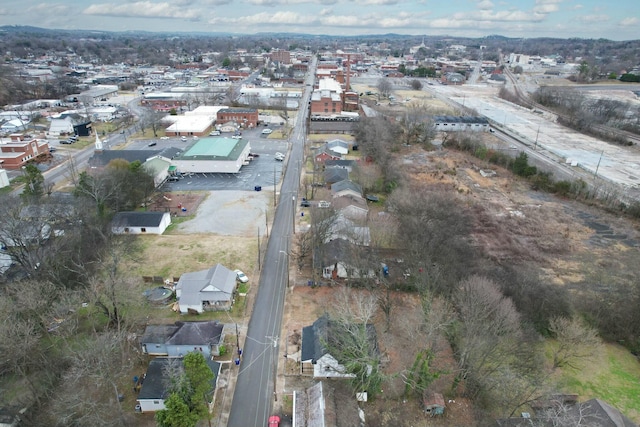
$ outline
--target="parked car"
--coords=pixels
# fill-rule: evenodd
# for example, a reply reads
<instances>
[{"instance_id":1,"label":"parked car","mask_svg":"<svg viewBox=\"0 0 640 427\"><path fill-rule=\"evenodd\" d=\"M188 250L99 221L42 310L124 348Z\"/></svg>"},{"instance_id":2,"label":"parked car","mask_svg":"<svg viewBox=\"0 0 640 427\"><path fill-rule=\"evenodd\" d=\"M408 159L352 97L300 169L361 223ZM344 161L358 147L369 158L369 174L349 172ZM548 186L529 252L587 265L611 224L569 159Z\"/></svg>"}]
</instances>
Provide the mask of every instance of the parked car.
<instances>
[{"instance_id":1,"label":"parked car","mask_svg":"<svg viewBox=\"0 0 640 427\"><path fill-rule=\"evenodd\" d=\"M249 156L253 158L258 158L259 156L259 154L255 153L250 153Z\"/></svg>"},{"instance_id":2,"label":"parked car","mask_svg":"<svg viewBox=\"0 0 640 427\"><path fill-rule=\"evenodd\" d=\"M268 417L268 427L279 427L280 421L280 417L276 415L275 415Z\"/></svg>"},{"instance_id":3,"label":"parked car","mask_svg":"<svg viewBox=\"0 0 640 427\"><path fill-rule=\"evenodd\" d=\"M210 136L217 136L221 135L221 132L219 130L215 130L209 133Z\"/></svg>"},{"instance_id":4,"label":"parked car","mask_svg":"<svg viewBox=\"0 0 640 427\"><path fill-rule=\"evenodd\" d=\"M198 140L199 138L199 137L194 135L193 138L193 140Z\"/></svg>"},{"instance_id":5,"label":"parked car","mask_svg":"<svg viewBox=\"0 0 640 427\"><path fill-rule=\"evenodd\" d=\"M249 280L247 276L240 270L237 269L233 271L236 273L237 279L239 281L243 283L247 283Z\"/></svg>"},{"instance_id":6,"label":"parked car","mask_svg":"<svg viewBox=\"0 0 640 427\"><path fill-rule=\"evenodd\" d=\"M182 140L180 141L186 142L187 140L186 136L182 136L180 139Z\"/></svg>"},{"instance_id":7,"label":"parked car","mask_svg":"<svg viewBox=\"0 0 640 427\"><path fill-rule=\"evenodd\" d=\"M303 200L300 204L301 207L310 207L311 205L309 201L307 200Z\"/></svg>"},{"instance_id":8,"label":"parked car","mask_svg":"<svg viewBox=\"0 0 640 427\"><path fill-rule=\"evenodd\" d=\"M169 176L167 179L168 182L176 182L180 180L181 178L180 176L172 175L173 176Z\"/></svg>"},{"instance_id":9,"label":"parked car","mask_svg":"<svg viewBox=\"0 0 640 427\"><path fill-rule=\"evenodd\" d=\"M285 155L283 153L277 152L274 157L276 161L283 161L285 159Z\"/></svg>"},{"instance_id":10,"label":"parked car","mask_svg":"<svg viewBox=\"0 0 640 427\"><path fill-rule=\"evenodd\" d=\"M164 136L159 138L162 140L167 140L170 138L168 136Z\"/></svg>"},{"instance_id":11,"label":"parked car","mask_svg":"<svg viewBox=\"0 0 640 427\"><path fill-rule=\"evenodd\" d=\"M267 135L272 133L273 132L272 129L267 128L261 131L263 132L260 133Z\"/></svg>"},{"instance_id":12,"label":"parked car","mask_svg":"<svg viewBox=\"0 0 640 427\"><path fill-rule=\"evenodd\" d=\"M329 203L331 202L323 201L319 201L318 203L318 207L321 208L329 208L331 204Z\"/></svg>"},{"instance_id":13,"label":"parked car","mask_svg":"<svg viewBox=\"0 0 640 427\"><path fill-rule=\"evenodd\" d=\"M149 143L148 146L148 147L152 147L157 145L157 142L153 141Z\"/></svg>"},{"instance_id":14,"label":"parked car","mask_svg":"<svg viewBox=\"0 0 640 427\"><path fill-rule=\"evenodd\" d=\"M49 147L49 152L52 153L58 150L54 147Z\"/></svg>"}]
</instances>

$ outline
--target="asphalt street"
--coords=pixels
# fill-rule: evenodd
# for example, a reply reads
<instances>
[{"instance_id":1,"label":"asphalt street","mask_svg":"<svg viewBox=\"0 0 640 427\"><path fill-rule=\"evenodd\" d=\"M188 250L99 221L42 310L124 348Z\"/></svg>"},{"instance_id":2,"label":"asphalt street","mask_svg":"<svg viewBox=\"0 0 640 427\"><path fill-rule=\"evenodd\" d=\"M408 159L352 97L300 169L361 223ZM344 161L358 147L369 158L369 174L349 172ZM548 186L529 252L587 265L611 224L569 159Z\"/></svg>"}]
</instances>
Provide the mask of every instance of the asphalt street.
<instances>
[{"instance_id":1,"label":"asphalt street","mask_svg":"<svg viewBox=\"0 0 640 427\"><path fill-rule=\"evenodd\" d=\"M302 108L291 136L292 146L287 163L287 167L281 187L273 225L263 263L255 304L249 325L228 422L228 427L252 427L265 426L272 411L274 401L278 398L276 387L276 379L280 340L284 302L288 279L289 250L297 201L297 197L306 131L304 127L310 93L310 88L304 92ZM309 83L314 78L315 60L307 76Z\"/></svg>"}]
</instances>

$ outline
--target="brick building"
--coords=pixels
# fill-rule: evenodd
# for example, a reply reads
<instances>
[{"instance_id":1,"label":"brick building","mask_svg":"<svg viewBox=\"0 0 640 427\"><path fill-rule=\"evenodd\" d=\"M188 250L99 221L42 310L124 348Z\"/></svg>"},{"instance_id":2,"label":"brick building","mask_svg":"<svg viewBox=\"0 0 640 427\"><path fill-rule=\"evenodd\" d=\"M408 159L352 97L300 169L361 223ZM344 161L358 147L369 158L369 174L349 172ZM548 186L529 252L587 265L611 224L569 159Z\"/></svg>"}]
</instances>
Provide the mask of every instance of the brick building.
<instances>
[{"instance_id":1,"label":"brick building","mask_svg":"<svg viewBox=\"0 0 640 427\"><path fill-rule=\"evenodd\" d=\"M216 121L218 123L234 122L245 128L252 128L257 126L258 120L258 110L254 108L226 108L217 112Z\"/></svg>"},{"instance_id":2,"label":"brick building","mask_svg":"<svg viewBox=\"0 0 640 427\"><path fill-rule=\"evenodd\" d=\"M40 155L45 154L49 152L49 146L47 140L33 139L25 140L23 133L10 135L11 141L6 143L0 144L0 167L5 169L14 170L19 169L29 161Z\"/></svg>"}]
</instances>

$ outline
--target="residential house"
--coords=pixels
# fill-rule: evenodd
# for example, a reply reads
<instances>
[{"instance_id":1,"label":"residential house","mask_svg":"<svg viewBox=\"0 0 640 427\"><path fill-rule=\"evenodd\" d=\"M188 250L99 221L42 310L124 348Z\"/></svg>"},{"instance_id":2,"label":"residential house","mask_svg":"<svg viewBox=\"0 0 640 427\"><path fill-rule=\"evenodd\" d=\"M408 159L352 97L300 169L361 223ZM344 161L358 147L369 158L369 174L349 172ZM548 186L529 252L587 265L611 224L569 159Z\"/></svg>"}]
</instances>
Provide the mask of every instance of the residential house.
<instances>
[{"instance_id":1,"label":"residential house","mask_svg":"<svg viewBox=\"0 0 640 427\"><path fill-rule=\"evenodd\" d=\"M170 381L168 376L172 365L182 364L182 359L176 358L170 358L158 357L151 360L142 381L137 398L138 405L137 409L141 412L153 412L165 409L165 400L169 395L168 385ZM214 374L214 378L211 383L210 396L210 402L214 401L216 388L221 366L219 363L209 359L205 359Z\"/></svg>"},{"instance_id":2,"label":"residential house","mask_svg":"<svg viewBox=\"0 0 640 427\"><path fill-rule=\"evenodd\" d=\"M209 269L183 274L180 278L176 286L176 295L178 302L180 312L184 314L191 312L202 313L206 310L227 310L231 308L234 300L234 293L236 289L236 273L220 264L218 264Z\"/></svg>"},{"instance_id":3,"label":"residential house","mask_svg":"<svg viewBox=\"0 0 640 427\"><path fill-rule=\"evenodd\" d=\"M216 321L183 322L179 321L171 325L166 324L162 325L148 325L141 339L142 353L154 356L183 357L186 353L196 351L201 352L207 359L212 357L220 355L220 347L223 343L224 337L223 332L224 326Z\"/></svg>"},{"instance_id":4,"label":"residential house","mask_svg":"<svg viewBox=\"0 0 640 427\"><path fill-rule=\"evenodd\" d=\"M374 258L369 247L357 245L345 239L334 239L314 249L313 257L313 266L322 270L322 278L335 280L340 279L354 279L371 278L375 277L376 267Z\"/></svg>"},{"instance_id":5,"label":"residential house","mask_svg":"<svg viewBox=\"0 0 640 427\"><path fill-rule=\"evenodd\" d=\"M350 339L351 335L340 333L339 324L332 320L325 314L317 319L312 325L303 328L302 337L301 360L301 373L304 375L311 375L315 378L352 378L355 376L347 372L344 364L345 360L339 360L330 353L328 348L349 345L341 340ZM376 331L373 324L361 325L368 341L370 351L372 356L378 354L377 339Z\"/></svg>"},{"instance_id":6,"label":"residential house","mask_svg":"<svg viewBox=\"0 0 640 427\"><path fill-rule=\"evenodd\" d=\"M354 221L361 222L366 220L368 213L368 207L364 198L349 194L342 196L336 197L332 199L332 207L338 212L346 218Z\"/></svg>"},{"instance_id":7,"label":"residential house","mask_svg":"<svg viewBox=\"0 0 640 427\"><path fill-rule=\"evenodd\" d=\"M358 226L354 221L347 218L340 213L326 220L330 222L324 237L324 244L332 240L341 239L346 240L356 245L369 246L371 241L370 230L368 226Z\"/></svg>"},{"instance_id":8,"label":"residential house","mask_svg":"<svg viewBox=\"0 0 640 427\"><path fill-rule=\"evenodd\" d=\"M335 396L327 382L318 381L317 383L303 391L294 391L293 400L293 407L295 410L294 418L296 422L295 427L337 427L337 405L345 402L336 402Z\"/></svg>"},{"instance_id":9,"label":"residential house","mask_svg":"<svg viewBox=\"0 0 640 427\"><path fill-rule=\"evenodd\" d=\"M341 155L345 155L349 153L349 143L343 140L339 139L335 139L328 141L326 144L327 148L332 151Z\"/></svg>"},{"instance_id":10,"label":"residential house","mask_svg":"<svg viewBox=\"0 0 640 427\"><path fill-rule=\"evenodd\" d=\"M146 212L120 212L116 213L112 221L111 226L112 233L117 234L163 234L166 229L171 223L171 216L169 212L154 212L148 211Z\"/></svg>"},{"instance_id":11,"label":"residential house","mask_svg":"<svg viewBox=\"0 0 640 427\"><path fill-rule=\"evenodd\" d=\"M317 163L323 163L328 160L339 160L343 157L337 153L333 152L329 150L323 145L316 153L314 157L314 162Z\"/></svg>"},{"instance_id":12,"label":"residential house","mask_svg":"<svg viewBox=\"0 0 640 427\"><path fill-rule=\"evenodd\" d=\"M325 184L331 185L332 184L341 181L349 179L349 173L347 169L336 167L326 167L324 173L324 180Z\"/></svg>"},{"instance_id":13,"label":"residential house","mask_svg":"<svg viewBox=\"0 0 640 427\"><path fill-rule=\"evenodd\" d=\"M361 187L357 184L350 180L344 180L332 184L331 188L332 198L347 196L362 197L362 191Z\"/></svg>"},{"instance_id":14,"label":"residential house","mask_svg":"<svg viewBox=\"0 0 640 427\"><path fill-rule=\"evenodd\" d=\"M3 123L0 127L0 132L7 133L13 133L27 130L27 128L30 122L27 120L17 119L13 119Z\"/></svg>"},{"instance_id":15,"label":"residential house","mask_svg":"<svg viewBox=\"0 0 640 427\"><path fill-rule=\"evenodd\" d=\"M325 161L324 160L324 164L325 168L332 167L340 167L346 169L351 173L356 162L355 160L342 160L344 159L333 160L329 159Z\"/></svg>"}]
</instances>

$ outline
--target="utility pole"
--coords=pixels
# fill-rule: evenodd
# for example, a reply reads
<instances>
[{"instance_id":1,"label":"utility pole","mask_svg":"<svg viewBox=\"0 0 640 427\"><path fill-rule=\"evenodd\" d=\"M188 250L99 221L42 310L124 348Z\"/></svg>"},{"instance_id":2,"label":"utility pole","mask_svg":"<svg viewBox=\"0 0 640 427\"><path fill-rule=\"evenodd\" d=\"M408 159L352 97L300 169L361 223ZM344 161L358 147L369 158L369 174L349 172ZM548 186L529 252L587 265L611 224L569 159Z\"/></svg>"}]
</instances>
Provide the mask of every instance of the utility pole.
<instances>
[{"instance_id":1,"label":"utility pole","mask_svg":"<svg viewBox=\"0 0 640 427\"><path fill-rule=\"evenodd\" d=\"M293 228L292 228L294 235L295 233L296 215L296 197L294 196L292 196L292 216Z\"/></svg>"},{"instance_id":2,"label":"utility pole","mask_svg":"<svg viewBox=\"0 0 640 427\"><path fill-rule=\"evenodd\" d=\"M537 146L538 138L540 129L540 125L539 124L537 132L534 146L534 150L536 150Z\"/></svg>"},{"instance_id":3,"label":"utility pole","mask_svg":"<svg viewBox=\"0 0 640 427\"><path fill-rule=\"evenodd\" d=\"M273 201L274 209L276 206L276 168L274 165L274 174L273 176L274 180L273 197L274 198Z\"/></svg>"},{"instance_id":4,"label":"utility pole","mask_svg":"<svg viewBox=\"0 0 640 427\"><path fill-rule=\"evenodd\" d=\"M258 226L257 234L258 252L258 256L257 260L258 262L258 266L259 272L261 269L261 254L260 241L260 237L259 228Z\"/></svg>"},{"instance_id":5,"label":"utility pole","mask_svg":"<svg viewBox=\"0 0 640 427\"><path fill-rule=\"evenodd\" d=\"M598 177L597 176L598 171L602 158L604 151L603 149L602 151L599 160L597 164L596 171L595 169L594 179Z\"/></svg>"},{"instance_id":6,"label":"utility pole","mask_svg":"<svg viewBox=\"0 0 640 427\"><path fill-rule=\"evenodd\" d=\"M278 336L269 336L265 338L272 340L273 342L273 392L275 401L277 402L276 382L277 378L277 350Z\"/></svg>"}]
</instances>

